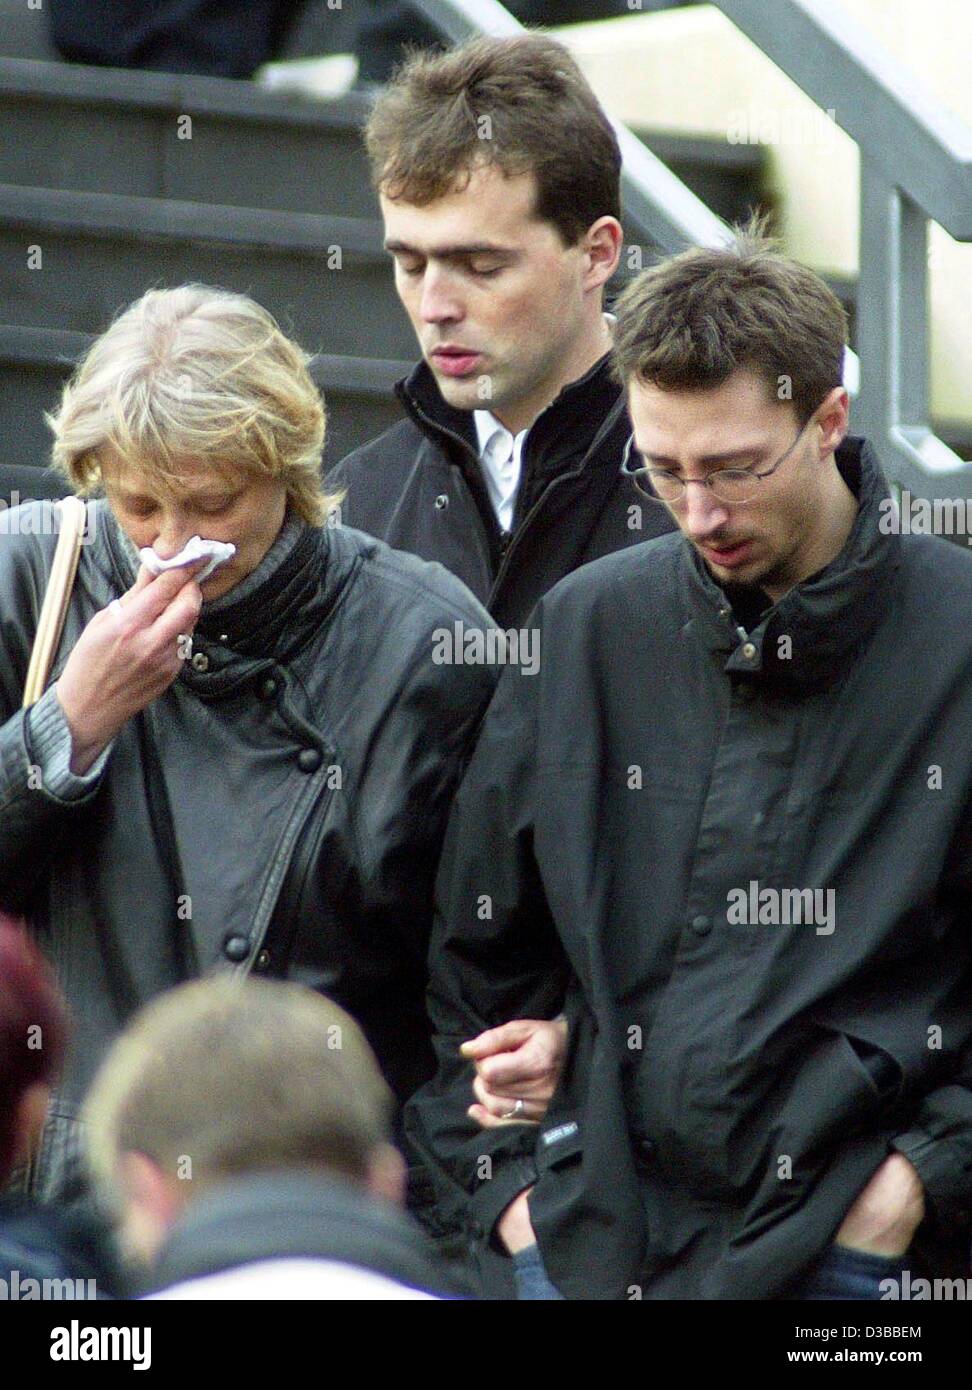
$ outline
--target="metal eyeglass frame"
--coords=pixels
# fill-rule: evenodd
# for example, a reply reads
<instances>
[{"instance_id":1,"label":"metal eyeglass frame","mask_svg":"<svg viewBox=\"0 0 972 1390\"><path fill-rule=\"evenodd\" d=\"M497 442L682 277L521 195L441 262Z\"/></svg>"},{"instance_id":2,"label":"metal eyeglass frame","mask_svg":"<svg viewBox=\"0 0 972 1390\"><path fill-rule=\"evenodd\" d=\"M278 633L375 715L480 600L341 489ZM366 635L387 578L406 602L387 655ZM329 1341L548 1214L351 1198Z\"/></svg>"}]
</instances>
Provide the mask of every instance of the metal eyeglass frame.
<instances>
[{"instance_id":1,"label":"metal eyeglass frame","mask_svg":"<svg viewBox=\"0 0 972 1390\"><path fill-rule=\"evenodd\" d=\"M779 469L796 447L811 421L812 416L805 423L789 447L770 468L759 471L743 468L716 469L704 478L682 478L670 470L662 469L653 469L645 464L635 469L629 466L631 453L634 443L634 432L630 435L626 443L622 459L621 472L631 478L639 492L648 499L664 506L678 506L686 500L688 484L696 483L711 489L714 497L725 505L747 505L759 495L758 483ZM715 490L712 483L726 473L751 477L756 485L752 494L744 499L724 499ZM650 484L652 474L662 474L681 484L681 491L677 497L666 501L653 491L648 491L639 481L639 475L646 475Z\"/></svg>"}]
</instances>

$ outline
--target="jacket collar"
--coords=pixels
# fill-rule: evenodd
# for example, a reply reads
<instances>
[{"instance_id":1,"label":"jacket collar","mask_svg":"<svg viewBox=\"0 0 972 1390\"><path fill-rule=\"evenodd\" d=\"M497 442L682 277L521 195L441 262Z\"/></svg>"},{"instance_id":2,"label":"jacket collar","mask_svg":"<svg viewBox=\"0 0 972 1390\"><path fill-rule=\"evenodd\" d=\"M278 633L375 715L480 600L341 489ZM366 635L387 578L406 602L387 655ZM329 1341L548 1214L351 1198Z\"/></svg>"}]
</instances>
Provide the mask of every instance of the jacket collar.
<instances>
[{"instance_id":1,"label":"jacket collar","mask_svg":"<svg viewBox=\"0 0 972 1390\"><path fill-rule=\"evenodd\" d=\"M828 684L852 658L884 618L892 599L892 578L900 562L900 539L881 528L881 502L889 496L888 486L871 446L864 439L849 437L837 451L836 462L844 478L858 497L859 509L846 544L830 564L794 588L762 614L757 626L744 636L728 593L717 585L695 548L683 542L681 562L693 627L708 648L721 657L725 672L783 690L804 690Z\"/></svg>"},{"instance_id":2,"label":"jacket collar","mask_svg":"<svg viewBox=\"0 0 972 1390\"><path fill-rule=\"evenodd\" d=\"M580 378L564 386L553 402L542 411L530 428L524 448L524 465L530 467L538 478L558 473L587 455L611 411L617 407L623 392L612 376L610 354L605 354ZM457 444L466 444L463 462L468 462L470 453L478 460L479 444L472 412L454 409L443 397L431 369L422 359L407 377L396 384L395 391L406 412L427 437L455 452ZM616 462L597 452L593 458L616 467Z\"/></svg>"},{"instance_id":3,"label":"jacket collar","mask_svg":"<svg viewBox=\"0 0 972 1390\"><path fill-rule=\"evenodd\" d=\"M284 548L279 562L270 564L258 583L242 582L241 597L235 599L232 591L213 605L204 605L194 633L193 654L205 656L205 663L185 663L180 679L201 695L226 694L261 665L288 662L308 644L332 609L349 576L349 567L334 556L333 529L302 526L294 543ZM116 590L122 593L133 584L131 565L118 524L103 498L96 505L101 508L105 541Z\"/></svg>"},{"instance_id":4,"label":"jacket collar","mask_svg":"<svg viewBox=\"0 0 972 1390\"><path fill-rule=\"evenodd\" d=\"M212 1191L196 1197L170 1232L153 1270L152 1287L157 1289L270 1258L316 1258L347 1263L382 1274L426 1292L446 1292L446 1282L436 1268L421 1230L397 1208L367 1195L348 1182L322 1172L278 1170L250 1175L227 1181Z\"/></svg>"}]
</instances>

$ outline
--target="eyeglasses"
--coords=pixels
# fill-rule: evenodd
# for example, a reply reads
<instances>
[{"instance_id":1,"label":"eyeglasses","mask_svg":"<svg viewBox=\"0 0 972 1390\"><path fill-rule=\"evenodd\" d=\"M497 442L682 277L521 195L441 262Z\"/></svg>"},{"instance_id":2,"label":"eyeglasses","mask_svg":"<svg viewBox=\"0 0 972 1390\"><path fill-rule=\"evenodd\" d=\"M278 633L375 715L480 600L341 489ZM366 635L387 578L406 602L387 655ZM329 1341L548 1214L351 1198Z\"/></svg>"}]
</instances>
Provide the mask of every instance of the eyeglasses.
<instances>
[{"instance_id":1,"label":"eyeglasses","mask_svg":"<svg viewBox=\"0 0 972 1390\"><path fill-rule=\"evenodd\" d=\"M621 471L631 478L639 491L651 501L674 505L684 501L689 483L696 483L708 488L717 500L728 505L751 502L758 494L760 481L770 476L783 464L793 451L809 425L809 419L783 455L769 468L761 471L745 468L720 469L713 471L703 478L686 479L671 470L642 465L631 467L631 455L635 453L633 432L627 441L623 455Z\"/></svg>"}]
</instances>

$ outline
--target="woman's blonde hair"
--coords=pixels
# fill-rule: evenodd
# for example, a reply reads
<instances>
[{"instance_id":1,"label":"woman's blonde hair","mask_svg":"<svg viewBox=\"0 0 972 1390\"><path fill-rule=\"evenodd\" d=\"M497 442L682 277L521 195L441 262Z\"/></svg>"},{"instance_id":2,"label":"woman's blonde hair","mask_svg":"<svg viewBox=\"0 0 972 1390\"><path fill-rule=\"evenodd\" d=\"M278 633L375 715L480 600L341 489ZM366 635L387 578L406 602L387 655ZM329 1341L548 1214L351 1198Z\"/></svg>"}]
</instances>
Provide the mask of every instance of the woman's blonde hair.
<instances>
[{"instance_id":1,"label":"woman's blonde hair","mask_svg":"<svg viewBox=\"0 0 972 1390\"><path fill-rule=\"evenodd\" d=\"M54 434L53 462L80 495L88 495L102 487L102 465L112 454L134 467L149 484L166 493L184 474L185 460L202 461L220 468L283 480L292 509L310 525L323 525L338 498L324 492L320 471L326 419L324 403L308 369L309 355L284 335L271 314L247 296L197 283L176 288L151 290L127 308L92 345L65 386L58 410L46 418Z\"/></svg>"}]
</instances>

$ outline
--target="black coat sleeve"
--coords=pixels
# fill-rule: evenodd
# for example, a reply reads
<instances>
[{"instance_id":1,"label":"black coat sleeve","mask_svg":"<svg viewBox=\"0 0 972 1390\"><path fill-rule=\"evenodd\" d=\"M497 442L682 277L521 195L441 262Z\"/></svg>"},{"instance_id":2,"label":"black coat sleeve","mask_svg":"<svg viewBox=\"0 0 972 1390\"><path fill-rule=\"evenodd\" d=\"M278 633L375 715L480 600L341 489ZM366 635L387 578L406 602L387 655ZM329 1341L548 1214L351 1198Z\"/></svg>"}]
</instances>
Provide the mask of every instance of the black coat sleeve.
<instances>
[{"instance_id":1,"label":"black coat sleeve","mask_svg":"<svg viewBox=\"0 0 972 1390\"><path fill-rule=\"evenodd\" d=\"M393 932L424 974L426 970L435 878L450 808L495 684L496 670L488 665L436 665L424 654L396 696L393 713L377 730L360 784L356 787L355 822L362 913L376 934L382 924ZM489 624L486 614L482 614L483 627Z\"/></svg>"},{"instance_id":2,"label":"black coat sleeve","mask_svg":"<svg viewBox=\"0 0 972 1390\"><path fill-rule=\"evenodd\" d=\"M893 1139L893 1147L910 1159L922 1182L928 1207L944 1229L959 1221L967 1221L972 1211L972 1041L967 1032L954 1049L958 1062L947 1082L934 1088L921 1099L907 1131ZM943 895L955 903L968 931L972 923L972 801L967 802L943 875ZM972 979L965 979L965 998L972 996Z\"/></svg>"},{"instance_id":3,"label":"black coat sleeve","mask_svg":"<svg viewBox=\"0 0 972 1390\"><path fill-rule=\"evenodd\" d=\"M0 532L0 750L0 909L16 913L28 912L34 890L53 861L62 838L96 793L100 782L85 797L65 802L44 787L29 736L27 712L20 708L34 637L57 537L10 533L10 513L6 513L8 528ZM40 513L35 505L30 512L40 527ZM23 522L26 509L18 509L18 521Z\"/></svg>"},{"instance_id":4,"label":"black coat sleeve","mask_svg":"<svg viewBox=\"0 0 972 1390\"><path fill-rule=\"evenodd\" d=\"M448 1226L464 1226L475 1239L488 1235L510 1201L537 1177L532 1157L538 1126L522 1123L483 1130L465 1114L473 1098L473 1067L459 1055L459 1044L486 1029L517 1018L551 1018L563 1007L568 971L532 851L537 792L536 741L538 678L512 666L505 669L450 816L437 884L435 919L431 944L429 1009L434 1031L438 1071L434 1080L416 1094L406 1111L406 1130L415 1151L436 1186L439 1218Z\"/></svg>"}]
</instances>

